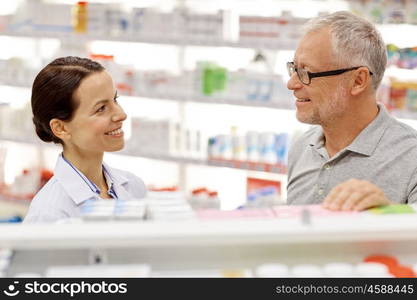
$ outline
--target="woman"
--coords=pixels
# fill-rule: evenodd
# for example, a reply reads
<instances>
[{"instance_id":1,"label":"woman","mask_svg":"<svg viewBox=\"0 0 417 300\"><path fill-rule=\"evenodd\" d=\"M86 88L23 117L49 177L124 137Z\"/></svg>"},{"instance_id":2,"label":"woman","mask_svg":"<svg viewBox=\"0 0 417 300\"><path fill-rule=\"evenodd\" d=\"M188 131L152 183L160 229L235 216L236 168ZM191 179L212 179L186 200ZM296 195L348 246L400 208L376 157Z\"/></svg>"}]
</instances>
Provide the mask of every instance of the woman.
<instances>
[{"instance_id":1,"label":"woman","mask_svg":"<svg viewBox=\"0 0 417 300\"><path fill-rule=\"evenodd\" d=\"M117 102L117 92L111 77L100 64L89 59L74 57L63 57L55 60L46 66L37 76L33 84L31 102L34 122L37 134L42 141L62 144L63 151L58 158L53 176L43 188L37 193L32 202L24 222L28 223L39 222L54 222L58 220L80 216L83 205L94 200L112 198L118 200L126 200L144 197L146 192L144 184L139 178L128 172L111 168L103 162L103 155L105 151L110 152L121 150L124 145L122 125L127 116Z\"/></svg>"}]
</instances>

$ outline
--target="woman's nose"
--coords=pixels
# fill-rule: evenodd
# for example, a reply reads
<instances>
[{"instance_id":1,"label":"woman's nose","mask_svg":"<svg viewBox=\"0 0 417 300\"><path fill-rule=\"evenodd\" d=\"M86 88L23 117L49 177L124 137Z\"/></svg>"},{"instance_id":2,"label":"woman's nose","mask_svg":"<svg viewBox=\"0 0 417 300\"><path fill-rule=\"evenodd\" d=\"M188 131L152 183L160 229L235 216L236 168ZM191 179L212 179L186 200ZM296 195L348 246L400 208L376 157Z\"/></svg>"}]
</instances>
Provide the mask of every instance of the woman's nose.
<instances>
[{"instance_id":1,"label":"woman's nose","mask_svg":"<svg viewBox=\"0 0 417 300\"><path fill-rule=\"evenodd\" d=\"M112 121L117 122L121 122L125 120L126 120L127 116L123 109L119 106L117 106L117 109L115 113L112 117Z\"/></svg>"}]
</instances>

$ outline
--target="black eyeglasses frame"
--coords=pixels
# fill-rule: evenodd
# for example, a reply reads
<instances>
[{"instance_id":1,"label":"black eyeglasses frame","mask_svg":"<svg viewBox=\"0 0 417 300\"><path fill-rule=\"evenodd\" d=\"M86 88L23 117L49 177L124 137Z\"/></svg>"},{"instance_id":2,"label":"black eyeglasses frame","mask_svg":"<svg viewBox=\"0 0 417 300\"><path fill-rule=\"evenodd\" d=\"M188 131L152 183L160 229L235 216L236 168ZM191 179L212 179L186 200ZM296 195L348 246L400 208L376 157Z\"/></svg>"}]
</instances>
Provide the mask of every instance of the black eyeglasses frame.
<instances>
[{"instance_id":1,"label":"black eyeglasses frame","mask_svg":"<svg viewBox=\"0 0 417 300\"><path fill-rule=\"evenodd\" d=\"M308 85L311 83L311 79L313 78L330 76L339 75L349 71L358 69L366 66L360 66L348 68L333 70L321 72L312 72L306 71L309 79L308 83L304 82L298 72L298 68L296 67L295 66L294 62L287 62L287 69L290 76L295 72L297 75L299 79L303 84ZM369 72L372 77L373 74L370 70Z\"/></svg>"}]
</instances>

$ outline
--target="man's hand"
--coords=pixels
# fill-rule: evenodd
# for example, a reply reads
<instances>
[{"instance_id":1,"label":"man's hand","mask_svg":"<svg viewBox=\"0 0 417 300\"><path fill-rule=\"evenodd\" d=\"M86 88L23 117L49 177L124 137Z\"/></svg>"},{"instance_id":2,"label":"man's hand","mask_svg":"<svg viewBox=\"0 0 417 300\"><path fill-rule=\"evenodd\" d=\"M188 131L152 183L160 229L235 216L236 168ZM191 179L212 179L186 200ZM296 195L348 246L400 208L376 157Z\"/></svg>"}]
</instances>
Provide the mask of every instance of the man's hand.
<instances>
[{"instance_id":1,"label":"man's hand","mask_svg":"<svg viewBox=\"0 0 417 300\"><path fill-rule=\"evenodd\" d=\"M382 190L375 185L365 180L351 179L337 185L332 189L325 199L322 204L323 207L332 210L338 210L349 211L347 210L359 211L378 206L392 204L385 196Z\"/></svg>"}]
</instances>

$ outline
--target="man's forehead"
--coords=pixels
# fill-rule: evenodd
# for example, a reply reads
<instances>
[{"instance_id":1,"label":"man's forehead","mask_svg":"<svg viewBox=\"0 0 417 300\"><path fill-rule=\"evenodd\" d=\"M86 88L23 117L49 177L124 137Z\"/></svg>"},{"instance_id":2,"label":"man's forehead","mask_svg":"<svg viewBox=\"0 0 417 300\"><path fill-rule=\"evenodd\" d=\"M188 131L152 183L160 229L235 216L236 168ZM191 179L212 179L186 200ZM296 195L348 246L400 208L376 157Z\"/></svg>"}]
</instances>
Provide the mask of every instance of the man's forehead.
<instances>
[{"instance_id":1,"label":"man's forehead","mask_svg":"<svg viewBox=\"0 0 417 300\"><path fill-rule=\"evenodd\" d=\"M324 28L319 30L310 32L304 35L299 43L294 56L294 61L297 63L309 63L314 64L331 63L334 59L332 48L330 30Z\"/></svg>"}]
</instances>

